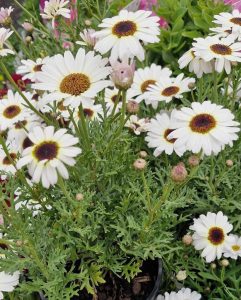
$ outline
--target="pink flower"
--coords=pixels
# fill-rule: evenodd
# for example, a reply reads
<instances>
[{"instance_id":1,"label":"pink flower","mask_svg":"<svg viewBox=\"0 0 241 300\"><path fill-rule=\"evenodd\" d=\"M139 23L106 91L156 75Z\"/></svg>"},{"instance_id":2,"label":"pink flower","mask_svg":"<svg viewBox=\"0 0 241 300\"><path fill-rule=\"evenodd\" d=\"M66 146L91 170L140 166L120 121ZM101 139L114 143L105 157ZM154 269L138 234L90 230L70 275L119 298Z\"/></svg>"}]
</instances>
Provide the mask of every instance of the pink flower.
<instances>
[{"instance_id":1,"label":"pink flower","mask_svg":"<svg viewBox=\"0 0 241 300\"><path fill-rule=\"evenodd\" d=\"M157 5L157 0L141 0L139 7L139 9L143 10L147 10L152 11L153 7L153 6ZM169 25L168 24L164 18L160 17L160 22L159 20L160 27L165 28ZM154 12L151 14L154 16L158 15Z\"/></svg>"},{"instance_id":2,"label":"pink flower","mask_svg":"<svg viewBox=\"0 0 241 300\"><path fill-rule=\"evenodd\" d=\"M234 9L238 9L241 13L241 1L239 0L224 0L225 5L226 4L230 4L229 5L233 6Z\"/></svg>"}]
</instances>

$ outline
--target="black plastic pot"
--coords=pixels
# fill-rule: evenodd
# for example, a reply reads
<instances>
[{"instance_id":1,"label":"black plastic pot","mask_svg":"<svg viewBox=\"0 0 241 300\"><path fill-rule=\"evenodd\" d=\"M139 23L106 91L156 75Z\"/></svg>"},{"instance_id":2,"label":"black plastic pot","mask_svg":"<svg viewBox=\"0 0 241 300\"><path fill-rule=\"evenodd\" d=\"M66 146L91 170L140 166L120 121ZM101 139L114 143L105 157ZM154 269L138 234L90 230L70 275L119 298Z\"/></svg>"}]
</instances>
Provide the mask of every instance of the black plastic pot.
<instances>
[{"instance_id":1,"label":"black plastic pot","mask_svg":"<svg viewBox=\"0 0 241 300\"><path fill-rule=\"evenodd\" d=\"M156 280L153 289L150 294L145 300L156 300L157 296L158 296L163 279L163 265L161 259L158 259L158 267ZM42 292L39 293L40 300L47 300L44 296Z\"/></svg>"}]
</instances>

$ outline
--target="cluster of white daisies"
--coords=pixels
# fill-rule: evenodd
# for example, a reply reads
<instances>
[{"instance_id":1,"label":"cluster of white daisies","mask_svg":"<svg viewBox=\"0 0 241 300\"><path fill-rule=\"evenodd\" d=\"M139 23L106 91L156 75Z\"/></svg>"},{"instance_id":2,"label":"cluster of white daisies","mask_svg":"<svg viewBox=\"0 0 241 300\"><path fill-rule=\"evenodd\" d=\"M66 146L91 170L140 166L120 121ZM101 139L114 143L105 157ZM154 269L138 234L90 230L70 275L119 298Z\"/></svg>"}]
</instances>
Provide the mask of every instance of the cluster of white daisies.
<instances>
[{"instance_id":1,"label":"cluster of white daisies","mask_svg":"<svg viewBox=\"0 0 241 300\"><path fill-rule=\"evenodd\" d=\"M212 73L214 70L220 73L224 70L230 75L232 63L241 62L241 43L239 42L241 39L241 13L237 10L235 10L231 13L224 12L214 16L214 20L213 22L220 26L210 29L211 33L205 38L195 38L191 49L186 52L179 60L179 66L181 69L189 64L189 71L195 73L200 78L204 74Z\"/></svg>"}]
</instances>

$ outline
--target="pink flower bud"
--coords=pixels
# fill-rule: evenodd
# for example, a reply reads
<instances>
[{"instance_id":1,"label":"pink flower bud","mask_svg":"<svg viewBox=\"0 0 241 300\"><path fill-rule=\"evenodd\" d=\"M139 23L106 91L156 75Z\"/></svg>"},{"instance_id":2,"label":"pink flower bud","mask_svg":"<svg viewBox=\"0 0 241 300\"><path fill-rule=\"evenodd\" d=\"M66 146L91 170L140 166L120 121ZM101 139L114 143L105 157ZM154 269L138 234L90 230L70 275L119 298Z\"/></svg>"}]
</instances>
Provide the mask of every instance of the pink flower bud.
<instances>
[{"instance_id":1,"label":"pink flower bud","mask_svg":"<svg viewBox=\"0 0 241 300\"><path fill-rule=\"evenodd\" d=\"M13 8L10 6L9 8L5 8L1 7L0 12L0 24L2 24L4 26L9 27L11 25L12 21L11 16L10 18L10 14L13 12Z\"/></svg>"},{"instance_id":2,"label":"pink flower bud","mask_svg":"<svg viewBox=\"0 0 241 300\"><path fill-rule=\"evenodd\" d=\"M144 159L138 158L140 159L138 159L134 162L133 167L137 170L144 170L146 166L147 163L146 162Z\"/></svg>"},{"instance_id":3,"label":"pink flower bud","mask_svg":"<svg viewBox=\"0 0 241 300\"><path fill-rule=\"evenodd\" d=\"M199 165L200 161L199 157L195 155L191 155L188 159L188 162L191 167L195 167L195 166Z\"/></svg>"},{"instance_id":4,"label":"pink flower bud","mask_svg":"<svg viewBox=\"0 0 241 300\"><path fill-rule=\"evenodd\" d=\"M134 114L138 113L139 109L139 105L136 101L132 100L130 101L128 101L127 106L127 111L132 114Z\"/></svg>"},{"instance_id":5,"label":"pink flower bud","mask_svg":"<svg viewBox=\"0 0 241 300\"><path fill-rule=\"evenodd\" d=\"M134 73L135 69L135 65L134 63L128 64L128 61L124 61L120 62L116 61L115 62L111 62L111 64L113 71L111 74L111 78L116 87L116 88L121 89L127 90L132 84L133 82Z\"/></svg>"},{"instance_id":6,"label":"pink flower bud","mask_svg":"<svg viewBox=\"0 0 241 300\"><path fill-rule=\"evenodd\" d=\"M183 244L187 245L187 246L192 244L193 238L192 240L192 236L187 234L188 235L184 235L182 238L182 240Z\"/></svg>"},{"instance_id":7,"label":"pink flower bud","mask_svg":"<svg viewBox=\"0 0 241 300\"><path fill-rule=\"evenodd\" d=\"M23 28L28 32L33 32L34 28L32 24L28 22L24 22L22 25Z\"/></svg>"},{"instance_id":8,"label":"pink flower bud","mask_svg":"<svg viewBox=\"0 0 241 300\"><path fill-rule=\"evenodd\" d=\"M183 182L186 178L188 174L184 164L183 163L179 163L179 164L173 167L171 171L171 177L173 181L178 182Z\"/></svg>"},{"instance_id":9,"label":"pink flower bud","mask_svg":"<svg viewBox=\"0 0 241 300\"><path fill-rule=\"evenodd\" d=\"M227 159L229 160L226 160L226 164L228 167L232 167L233 165L233 161L231 159Z\"/></svg>"}]
</instances>

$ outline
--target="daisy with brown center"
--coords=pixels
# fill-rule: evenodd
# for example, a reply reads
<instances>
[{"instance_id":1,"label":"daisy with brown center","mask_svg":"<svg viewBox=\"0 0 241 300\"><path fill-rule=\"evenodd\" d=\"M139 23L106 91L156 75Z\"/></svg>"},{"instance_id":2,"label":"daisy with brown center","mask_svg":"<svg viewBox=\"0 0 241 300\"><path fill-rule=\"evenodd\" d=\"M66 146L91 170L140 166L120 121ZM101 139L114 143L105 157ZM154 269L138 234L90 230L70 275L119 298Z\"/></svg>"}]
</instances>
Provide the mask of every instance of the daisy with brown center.
<instances>
[{"instance_id":1,"label":"daisy with brown center","mask_svg":"<svg viewBox=\"0 0 241 300\"><path fill-rule=\"evenodd\" d=\"M7 48L4 48L4 45L7 45L7 41L10 36L12 35L13 31L8 30L10 29L0 28L0 56L7 56L9 54L14 54L14 51Z\"/></svg>"},{"instance_id":2,"label":"daisy with brown center","mask_svg":"<svg viewBox=\"0 0 241 300\"><path fill-rule=\"evenodd\" d=\"M43 64L45 64L48 60L49 57L44 57L46 58L39 58L35 61L29 59L25 60L21 60L22 65L18 67L16 73L19 74L23 75L22 79L24 80L28 79L35 83L36 79L36 72L37 72L41 71Z\"/></svg>"},{"instance_id":3,"label":"daisy with brown center","mask_svg":"<svg viewBox=\"0 0 241 300\"><path fill-rule=\"evenodd\" d=\"M194 84L196 79L192 78L183 78L185 74L181 74L174 78L167 77L159 79L154 85L152 85L148 86L147 91L145 94L145 100L146 104L151 104L156 109L159 101L163 101L167 103L171 101L174 98L181 98L183 97L183 93L190 91L190 90L189 86Z\"/></svg>"},{"instance_id":4,"label":"daisy with brown center","mask_svg":"<svg viewBox=\"0 0 241 300\"><path fill-rule=\"evenodd\" d=\"M126 10L121 10L118 16L110 18L104 19L99 26L102 30L93 35L98 38L98 40L95 46L95 50L99 51L102 54L104 54L111 50L110 58L114 60L121 59L125 57L132 57L136 56L140 61L144 60L144 50L141 41L145 43L155 43L159 41L158 37L160 33L159 24L159 17L151 16L152 12L150 11L139 10L135 12L130 12Z\"/></svg>"},{"instance_id":5,"label":"daisy with brown center","mask_svg":"<svg viewBox=\"0 0 241 300\"><path fill-rule=\"evenodd\" d=\"M234 61L241 62L241 43L235 42L232 36L225 38L220 38L216 36L209 36L205 38L196 38L193 44L194 49L194 55L201 58L207 62L214 60L215 70L220 73L224 68L228 75L231 71L231 62L236 62Z\"/></svg>"},{"instance_id":6,"label":"daisy with brown center","mask_svg":"<svg viewBox=\"0 0 241 300\"><path fill-rule=\"evenodd\" d=\"M168 138L169 134L174 130L170 129L171 125L171 120L170 115L166 112L162 112L158 114L157 113L156 117L150 120L150 124L148 126L148 130L147 135L145 139L148 143L148 147L151 148L156 148L153 153L155 157L159 156L162 152L164 152L169 155L173 153L174 152L178 154L176 155L182 156L186 149L184 148L177 148L176 145L176 139L170 139Z\"/></svg>"},{"instance_id":7,"label":"daisy with brown center","mask_svg":"<svg viewBox=\"0 0 241 300\"><path fill-rule=\"evenodd\" d=\"M22 159L21 157L16 166L20 169L27 164L29 173L32 177L32 181L36 183L42 182L42 185L46 188L56 184L58 180L58 175L67 180L69 177L68 171L65 165L72 166L76 163L74 158L82 152L79 147L73 147L78 143L78 139L71 135L66 133L68 129L60 129L55 132L53 126L49 126L44 128L38 127L34 127L28 136L33 145L25 149L22 154Z\"/></svg>"},{"instance_id":8,"label":"daisy with brown center","mask_svg":"<svg viewBox=\"0 0 241 300\"><path fill-rule=\"evenodd\" d=\"M180 69L182 69L188 65L189 65L189 70L190 72L194 72L198 78L201 78L203 74L205 74L212 73L214 69L214 65L212 61L207 62L202 59L202 58L195 56L194 52L194 48L191 48L191 49L184 53L183 55L178 61Z\"/></svg>"},{"instance_id":9,"label":"daisy with brown center","mask_svg":"<svg viewBox=\"0 0 241 300\"><path fill-rule=\"evenodd\" d=\"M139 103L140 102L147 99L146 94L147 91L150 86L155 84L160 80L163 78L170 78L172 71L168 68L163 68L160 66L153 63L149 68L148 66L143 69L137 69L134 74L133 84L132 85L128 92L128 94L130 98L135 97L135 101ZM152 102L152 103L156 108L157 104L157 103Z\"/></svg>"},{"instance_id":10,"label":"daisy with brown center","mask_svg":"<svg viewBox=\"0 0 241 300\"><path fill-rule=\"evenodd\" d=\"M62 16L69 19L70 17L70 9L65 7L65 6L69 4L69 0L65 1L66 0L48 0L50 1L45 1L44 11L45 12L41 14L42 18L49 20L52 20L52 26L54 29L55 25L55 20L57 16Z\"/></svg>"},{"instance_id":11,"label":"daisy with brown center","mask_svg":"<svg viewBox=\"0 0 241 300\"><path fill-rule=\"evenodd\" d=\"M233 10L233 13L223 12L218 15L216 15L215 14L213 23L217 24L223 27L224 28L232 30L232 32L237 33L241 35L241 13L238 11L240 10Z\"/></svg>"},{"instance_id":12,"label":"daisy with brown center","mask_svg":"<svg viewBox=\"0 0 241 300\"><path fill-rule=\"evenodd\" d=\"M7 141L6 144L8 151L9 156L5 152L1 146L0 149L0 167L1 177L0 175L1 180L6 180L9 173L10 174L15 174L16 172L16 167L13 165L16 164L19 154L17 150L17 146L14 141Z\"/></svg>"},{"instance_id":13,"label":"daisy with brown center","mask_svg":"<svg viewBox=\"0 0 241 300\"><path fill-rule=\"evenodd\" d=\"M230 243L231 239L227 234L233 229L233 226L228 222L228 218L222 212L214 213L208 212L207 215L200 215L198 219L194 219L194 224L189 228L194 231L195 231L192 237L193 239L193 244L196 250L203 250L201 256L206 258L206 262L213 262L216 258L220 259L223 253L226 246Z\"/></svg>"},{"instance_id":14,"label":"daisy with brown center","mask_svg":"<svg viewBox=\"0 0 241 300\"><path fill-rule=\"evenodd\" d=\"M18 122L23 121L29 117L31 113L31 111L23 105L25 103L21 96L16 91L15 95L11 90L8 90L7 98L0 101L0 130L5 130L14 126L14 124ZM25 96L29 99L31 99L31 94L29 93L24 93Z\"/></svg>"},{"instance_id":15,"label":"daisy with brown center","mask_svg":"<svg viewBox=\"0 0 241 300\"><path fill-rule=\"evenodd\" d=\"M230 237L230 243L226 245L224 252L224 257L232 258L233 259L237 260L239 256L240 258L241 256L241 237L240 237L236 235L232 235L232 234L228 237Z\"/></svg>"},{"instance_id":16,"label":"daisy with brown center","mask_svg":"<svg viewBox=\"0 0 241 300\"><path fill-rule=\"evenodd\" d=\"M50 93L42 97L45 104L64 99L64 105L66 106L70 105L75 108L79 106L81 102L84 105L88 105L97 94L107 86L111 85L110 81L104 79L111 73L111 68L104 66L108 63L108 59L103 58L99 55L97 55L92 51L85 53L85 49L79 49L75 58L70 51L66 51L63 56L59 54L49 58L47 63L42 66L41 72L36 73L36 78L39 81L31 86L35 89L47 91Z\"/></svg>"},{"instance_id":17,"label":"daisy with brown center","mask_svg":"<svg viewBox=\"0 0 241 300\"><path fill-rule=\"evenodd\" d=\"M203 103L193 102L190 107L192 108L184 107L179 111L173 111L171 123L171 128L176 130L171 132L168 138L177 139L176 143L178 147L184 147L194 153L198 153L202 150L203 153L207 155L216 154L220 152L226 144L232 145L233 141L239 139L237 134L240 130L238 122L234 121L234 116L231 111L208 101L204 101Z\"/></svg>"}]
</instances>

